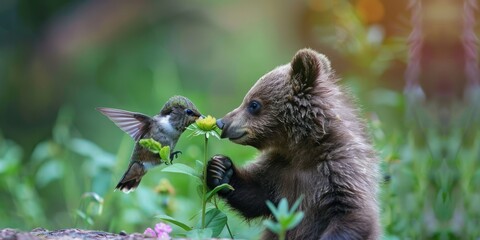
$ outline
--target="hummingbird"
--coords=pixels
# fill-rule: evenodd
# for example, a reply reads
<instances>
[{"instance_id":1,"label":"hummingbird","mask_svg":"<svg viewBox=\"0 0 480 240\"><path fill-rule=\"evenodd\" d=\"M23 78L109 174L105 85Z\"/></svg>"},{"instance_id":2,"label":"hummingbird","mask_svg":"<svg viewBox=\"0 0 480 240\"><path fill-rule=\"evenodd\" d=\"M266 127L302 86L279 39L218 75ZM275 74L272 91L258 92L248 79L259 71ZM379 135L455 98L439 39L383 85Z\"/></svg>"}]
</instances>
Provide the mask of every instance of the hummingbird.
<instances>
[{"instance_id":1,"label":"hummingbird","mask_svg":"<svg viewBox=\"0 0 480 240\"><path fill-rule=\"evenodd\" d=\"M193 123L202 116L194 105L188 98L181 96L172 96L165 104L162 108L159 114L152 117L140 113L111 108L98 108L96 109L106 116L116 124L121 129L128 134L135 140L135 144L128 168L115 188L127 193L136 189L147 170L158 165L162 162L159 155L151 152L139 144L139 140L144 139L152 138L162 144L162 146L169 146L172 151L170 155L170 161L179 155L181 151L173 151L180 136L186 129L189 125Z\"/></svg>"}]
</instances>

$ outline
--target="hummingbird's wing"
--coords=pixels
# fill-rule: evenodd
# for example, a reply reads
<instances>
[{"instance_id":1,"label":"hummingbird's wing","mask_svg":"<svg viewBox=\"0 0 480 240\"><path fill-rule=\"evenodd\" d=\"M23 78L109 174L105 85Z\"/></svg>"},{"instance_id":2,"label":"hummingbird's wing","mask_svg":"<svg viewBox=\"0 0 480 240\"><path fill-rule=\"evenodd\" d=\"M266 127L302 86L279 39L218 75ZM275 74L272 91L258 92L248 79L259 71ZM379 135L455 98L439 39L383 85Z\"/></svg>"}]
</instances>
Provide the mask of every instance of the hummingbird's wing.
<instances>
[{"instance_id":1,"label":"hummingbird's wing","mask_svg":"<svg viewBox=\"0 0 480 240\"><path fill-rule=\"evenodd\" d=\"M129 134L137 142L145 133L149 131L152 120L150 117L140 113L126 111L124 110L109 108L95 108L99 111L106 116L111 120L120 128L125 132Z\"/></svg>"}]
</instances>

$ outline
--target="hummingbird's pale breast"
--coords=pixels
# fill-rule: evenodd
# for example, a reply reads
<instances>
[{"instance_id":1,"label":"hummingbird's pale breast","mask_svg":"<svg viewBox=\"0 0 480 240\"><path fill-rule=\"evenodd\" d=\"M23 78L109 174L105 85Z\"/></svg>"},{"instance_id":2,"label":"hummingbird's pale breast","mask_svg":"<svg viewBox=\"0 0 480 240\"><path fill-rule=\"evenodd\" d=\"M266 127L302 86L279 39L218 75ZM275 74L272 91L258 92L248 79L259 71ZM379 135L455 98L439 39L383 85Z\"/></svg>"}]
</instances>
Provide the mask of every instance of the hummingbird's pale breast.
<instances>
[{"instance_id":1,"label":"hummingbird's pale breast","mask_svg":"<svg viewBox=\"0 0 480 240\"><path fill-rule=\"evenodd\" d=\"M150 133L155 140L160 142L163 145L169 145L171 150L173 150L181 134L171 123L169 120L170 119L170 115L164 116L158 116L158 115L153 117L153 122L151 130L151 133Z\"/></svg>"}]
</instances>

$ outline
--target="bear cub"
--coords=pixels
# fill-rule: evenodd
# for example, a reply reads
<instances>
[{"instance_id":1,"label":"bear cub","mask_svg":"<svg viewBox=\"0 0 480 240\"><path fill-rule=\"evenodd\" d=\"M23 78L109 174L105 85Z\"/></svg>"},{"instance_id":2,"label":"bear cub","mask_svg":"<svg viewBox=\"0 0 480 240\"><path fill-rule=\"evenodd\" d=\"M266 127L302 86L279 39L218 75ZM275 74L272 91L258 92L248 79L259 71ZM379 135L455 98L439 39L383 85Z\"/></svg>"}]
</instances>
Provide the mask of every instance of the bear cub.
<instances>
[{"instance_id":1,"label":"bear cub","mask_svg":"<svg viewBox=\"0 0 480 240\"><path fill-rule=\"evenodd\" d=\"M210 189L227 182L236 190L225 190L218 193L229 205L240 212L247 219L262 217L268 218L273 217L266 204L267 199L276 205L285 196L291 205L300 197L304 196L299 209L305 213L303 220L297 227L287 232L286 239L376 239L380 238L379 209L377 200L378 178L378 160L361 119L348 94L338 85L329 61L325 56L310 49L303 49L297 52L290 63L276 68L259 79L246 95L241 105L219 120L218 124L222 129L221 136L239 144L253 146L261 152L258 158L245 167L236 167L228 157L221 155L213 156L208 164L207 181ZM276 235L266 230L261 239L276 239Z\"/></svg>"}]
</instances>

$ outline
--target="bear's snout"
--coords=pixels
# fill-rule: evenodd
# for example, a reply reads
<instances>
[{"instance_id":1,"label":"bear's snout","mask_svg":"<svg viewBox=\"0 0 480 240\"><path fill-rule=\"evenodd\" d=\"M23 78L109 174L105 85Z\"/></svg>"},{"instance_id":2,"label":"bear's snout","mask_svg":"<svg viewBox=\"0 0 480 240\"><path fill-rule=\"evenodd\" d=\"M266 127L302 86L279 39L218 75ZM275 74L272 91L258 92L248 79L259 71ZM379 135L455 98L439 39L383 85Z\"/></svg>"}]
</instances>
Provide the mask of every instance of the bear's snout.
<instances>
[{"instance_id":1,"label":"bear's snout","mask_svg":"<svg viewBox=\"0 0 480 240\"><path fill-rule=\"evenodd\" d=\"M224 123L222 119L221 125L222 123L222 127L221 130L222 128L221 136L219 137L224 138L231 138L229 137L230 135L230 131L229 126L230 126L229 124L225 124L225 121Z\"/></svg>"},{"instance_id":2,"label":"bear's snout","mask_svg":"<svg viewBox=\"0 0 480 240\"><path fill-rule=\"evenodd\" d=\"M218 122L217 120L217 125L222 129L221 138L227 138L231 140L232 141L238 140L245 136L247 133L246 129L243 126L240 121L232 121L229 117L225 117L221 119L220 118Z\"/></svg>"},{"instance_id":3,"label":"bear's snout","mask_svg":"<svg viewBox=\"0 0 480 240\"><path fill-rule=\"evenodd\" d=\"M223 129L224 125L225 125L222 119L221 118L217 120L216 123L216 124L219 129Z\"/></svg>"}]
</instances>

